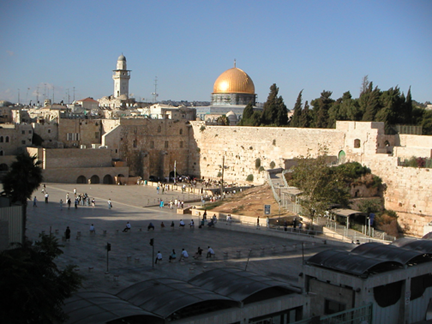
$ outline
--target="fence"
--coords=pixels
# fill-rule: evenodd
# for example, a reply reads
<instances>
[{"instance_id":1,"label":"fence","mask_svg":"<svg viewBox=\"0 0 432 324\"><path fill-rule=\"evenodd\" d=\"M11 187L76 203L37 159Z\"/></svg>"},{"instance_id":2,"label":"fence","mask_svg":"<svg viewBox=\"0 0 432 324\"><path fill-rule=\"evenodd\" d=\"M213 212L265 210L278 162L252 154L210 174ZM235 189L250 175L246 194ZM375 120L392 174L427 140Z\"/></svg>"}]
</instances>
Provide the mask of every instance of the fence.
<instances>
[{"instance_id":1,"label":"fence","mask_svg":"<svg viewBox=\"0 0 432 324\"><path fill-rule=\"evenodd\" d=\"M352 309L329 315L321 316L319 321L311 318L295 322L294 324L307 324L311 323L330 324L372 324L372 320L373 310L372 304Z\"/></svg>"}]
</instances>

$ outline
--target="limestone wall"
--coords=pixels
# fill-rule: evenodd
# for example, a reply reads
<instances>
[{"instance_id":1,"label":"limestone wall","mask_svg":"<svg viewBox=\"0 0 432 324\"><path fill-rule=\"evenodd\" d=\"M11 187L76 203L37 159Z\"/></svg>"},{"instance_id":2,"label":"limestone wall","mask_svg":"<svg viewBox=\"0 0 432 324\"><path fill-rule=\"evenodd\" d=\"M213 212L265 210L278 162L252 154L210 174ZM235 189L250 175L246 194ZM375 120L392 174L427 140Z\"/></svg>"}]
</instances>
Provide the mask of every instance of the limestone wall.
<instances>
[{"instance_id":1,"label":"limestone wall","mask_svg":"<svg viewBox=\"0 0 432 324\"><path fill-rule=\"evenodd\" d=\"M75 168L98 167L112 167L111 151L104 149L43 149L42 154L43 155L38 158L43 161L44 169L64 169Z\"/></svg>"},{"instance_id":2,"label":"limestone wall","mask_svg":"<svg viewBox=\"0 0 432 324\"><path fill-rule=\"evenodd\" d=\"M125 176L127 179L128 173L128 167L101 167L75 168L71 167L66 170L63 168L51 169L47 169L43 170L43 177L44 181L48 182L71 183L78 183L78 177L80 177L80 183L88 183L88 180L96 176L99 181L98 183L104 183L104 179L111 179L112 183L114 183L114 177L121 175Z\"/></svg>"},{"instance_id":3,"label":"limestone wall","mask_svg":"<svg viewBox=\"0 0 432 324\"><path fill-rule=\"evenodd\" d=\"M189 122L184 120L175 120L129 119L125 119L120 120L120 125L104 135L102 143L112 152L112 156L126 161L130 169L130 176L141 176L146 179L152 176L163 178L168 177L170 173L174 171L174 161L177 165L177 174L190 174L189 169L189 158L191 148L189 144L191 139Z\"/></svg>"},{"instance_id":4,"label":"limestone wall","mask_svg":"<svg viewBox=\"0 0 432 324\"><path fill-rule=\"evenodd\" d=\"M320 146L326 146L330 155L338 155L339 151L344 149L344 133L334 129L314 129L271 127L250 127L216 126L205 125L204 122L191 122L194 140L198 149L198 154L191 152L192 161L198 165L196 169L203 177L216 179L221 172L223 160L225 165L224 180L231 182L245 182L248 175L252 174L254 178L253 183L263 183L267 180L265 172L260 172L256 162L258 158L263 169L270 169L273 161L275 168L284 168L286 159L308 155L308 149L313 156L317 156Z\"/></svg>"},{"instance_id":5,"label":"limestone wall","mask_svg":"<svg viewBox=\"0 0 432 324\"><path fill-rule=\"evenodd\" d=\"M98 119L73 119L61 118L58 129L58 137L59 141L63 142L65 148L72 147L79 147L83 145L90 147L94 144L101 144L102 128L102 122ZM77 137L70 138L67 134L78 134Z\"/></svg>"}]
</instances>

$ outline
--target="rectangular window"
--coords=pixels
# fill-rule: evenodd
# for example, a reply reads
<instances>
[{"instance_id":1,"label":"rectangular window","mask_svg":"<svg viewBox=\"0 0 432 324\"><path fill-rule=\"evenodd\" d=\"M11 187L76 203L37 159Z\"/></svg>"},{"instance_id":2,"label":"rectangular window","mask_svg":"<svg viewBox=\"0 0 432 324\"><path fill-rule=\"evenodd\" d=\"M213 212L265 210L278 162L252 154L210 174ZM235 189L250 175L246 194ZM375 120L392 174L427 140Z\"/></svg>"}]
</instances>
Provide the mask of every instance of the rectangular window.
<instances>
[{"instance_id":1,"label":"rectangular window","mask_svg":"<svg viewBox=\"0 0 432 324\"><path fill-rule=\"evenodd\" d=\"M168 148L168 141L165 141L165 148Z\"/></svg>"},{"instance_id":2,"label":"rectangular window","mask_svg":"<svg viewBox=\"0 0 432 324\"><path fill-rule=\"evenodd\" d=\"M345 310L346 308L345 304L340 303L332 300L325 299L325 313L323 314L327 315L337 313Z\"/></svg>"},{"instance_id":3,"label":"rectangular window","mask_svg":"<svg viewBox=\"0 0 432 324\"><path fill-rule=\"evenodd\" d=\"M180 141L180 148L183 148L183 141Z\"/></svg>"},{"instance_id":4,"label":"rectangular window","mask_svg":"<svg viewBox=\"0 0 432 324\"><path fill-rule=\"evenodd\" d=\"M99 139L99 132L95 132L95 139Z\"/></svg>"},{"instance_id":5,"label":"rectangular window","mask_svg":"<svg viewBox=\"0 0 432 324\"><path fill-rule=\"evenodd\" d=\"M150 148L152 148L153 150L154 146L154 141L151 141L150 144Z\"/></svg>"},{"instance_id":6,"label":"rectangular window","mask_svg":"<svg viewBox=\"0 0 432 324\"><path fill-rule=\"evenodd\" d=\"M24 140L22 140L22 144L25 145L26 143L26 141Z\"/></svg>"},{"instance_id":7,"label":"rectangular window","mask_svg":"<svg viewBox=\"0 0 432 324\"><path fill-rule=\"evenodd\" d=\"M78 141L79 139L79 133L67 133L67 140L70 141Z\"/></svg>"},{"instance_id":8,"label":"rectangular window","mask_svg":"<svg viewBox=\"0 0 432 324\"><path fill-rule=\"evenodd\" d=\"M23 129L22 134L25 134L25 131Z\"/></svg>"}]
</instances>

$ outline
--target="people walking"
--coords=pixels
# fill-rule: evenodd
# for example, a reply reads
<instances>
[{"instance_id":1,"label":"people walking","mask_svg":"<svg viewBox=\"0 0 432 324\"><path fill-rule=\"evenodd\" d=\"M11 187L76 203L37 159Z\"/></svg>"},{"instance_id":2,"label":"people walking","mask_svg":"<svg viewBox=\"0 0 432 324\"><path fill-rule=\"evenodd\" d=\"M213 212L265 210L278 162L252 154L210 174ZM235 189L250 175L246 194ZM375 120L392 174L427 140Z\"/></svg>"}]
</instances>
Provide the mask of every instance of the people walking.
<instances>
[{"instance_id":1,"label":"people walking","mask_svg":"<svg viewBox=\"0 0 432 324\"><path fill-rule=\"evenodd\" d=\"M131 225L128 221L126 225L126 226L123 230L123 232L129 232L127 231L131 230Z\"/></svg>"},{"instance_id":2,"label":"people walking","mask_svg":"<svg viewBox=\"0 0 432 324\"><path fill-rule=\"evenodd\" d=\"M162 261L162 255L160 251L158 251L155 261L155 264L157 264L157 263Z\"/></svg>"},{"instance_id":3,"label":"people walking","mask_svg":"<svg viewBox=\"0 0 432 324\"><path fill-rule=\"evenodd\" d=\"M188 254L186 250L183 248L181 254L180 259L179 257L179 262L183 260L181 259L186 259L188 258Z\"/></svg>"},{"instance_id":4,"label":"people walking","mask_svg":"<svg viewBox=\"0 0 432 324\"><path fill-rule=\"evenodd\" d=\"M112 202L110 198L109 198L107 202L109 210L110 209L112 209Z\"/></svg>"},{"instance_id":5,"label":"people walking","mask_svg":"<svg viewBox=\"0 0 432 324\"><path fill-rule=\"evenodd\" d=\"M171 260L175 260L176 258L176 253L174 248L172 251L172 252L169 257L169 261L171 264Z\"/></svg>"},{"instance_id":6,"label":"people walking","mask_svg":"<svg viewBox=\"0 0 432 324\"><path fill-rule=\"evenodd\" d=\"M208 247L208 251L206 257L206 258L210 258L215 255L215 253L213 249L209 246Z\"/></svg>"},{"instance_id":7,"label":"people walking","mask_svg":"<svg viewBox=\"0 0 432 324\"><path fill-rule=\"evenodd\" d=\"M71 230L70 229L68 225L65 231L65 239L66 241L70 241Z\"/></svg>"}]
</instances>

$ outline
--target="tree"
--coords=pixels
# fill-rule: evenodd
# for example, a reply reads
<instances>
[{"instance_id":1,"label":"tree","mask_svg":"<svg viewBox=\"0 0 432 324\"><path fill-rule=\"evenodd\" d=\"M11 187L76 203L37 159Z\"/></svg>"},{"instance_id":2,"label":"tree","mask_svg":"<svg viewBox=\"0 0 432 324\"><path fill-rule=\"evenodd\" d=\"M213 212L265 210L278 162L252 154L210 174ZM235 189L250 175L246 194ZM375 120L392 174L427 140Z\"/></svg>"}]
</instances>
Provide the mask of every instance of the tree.
<instances>
[{"instance_id":1,"label":"tree","mask_svg":"<svg viewBox=\"0 0 432 324\"><path fill-rule=\"evenodd\" d=\"M61 323L66 320L66 316L62 309L64 300L70 297L73 292L79 289L83 277L74 271L75 266L67 265L64 270L60 270L53 261L63 253L57 239L53 236L41 234L38 241L33 246L29 240L15 248L6 250L0 253L0 317L4 323Z\"/></svg>"},{"instance_id":2,"label":"tree","mask_svg":"<svg viewBox=\"0 0 432 324\"><path fill-rule=\"evenodd\" d=\"M290 124L291 127L300 127L300 121L302 113L302 94L303 90L301 90L298 95L295 105L293 109L293 115Z\"/></svg>"},{"instance_id":3,"label":"tree","mask_svg":"<svg viewBox=\"0 0 432 324\"><path fill-rule=\"evenodd\" d=\"M31 198L32 194L40 185L43 180L42 173L42 169L38 166L42 163L36 160L36 156L30 157L28 153L27 152L16 155L16 161L12 163L10 171L3 177L3 188L6 195L11 199L12 203L18 203L23 206L22 219L23 217L22 226L22 232L23 238L22 240L24 243L26 226L26 220L27 200Z\"/></svg>"},{"instance_id":4,"label":"tree","mask_svg":"<svg viewBox=\"0 0 432 324\"><path fill-rule=\"evenodd\" d=\"M301 127L305 128L310 127L311 119L308 101L306 101L300 117L299 119L299 123L298 127Z\"/></svg>"},{"instance_id":5,"label":"tree","mask_svg":"<svg viewBox=\"0 0 432 324\"><path fill-rule=\"evenodd\" d=\"M381 91L376 86L374 90L372 82L369 82L367 88L363 90L359 98L359 109L363 114L362 121L375 121L375 116L381 107L379 102L380 96Z\"/></svg>"},{"instance_id":6,"label":"tree","mask_svg":"<svg viewBox=\"0 0 432 324\"><path fill-rule=\"evenodd\" d=\"M322 91L320 98L313 100L311 103L313 107L314 117L314 127L319 128L325 128L329 127L329 110L334 101L334 100L330 98L333 92L327 91Z\"/></svg>"},{"instance_id":7,"label":"tree","mask_svg":"<svg viewBox=\"0 0 432 324\"><path fill-rule=\"evenodd\" d=\"M346 205L349 198L349 192L345 183L340 178L339 173L335 172L332 168L328 166L327 147L320 147L318 156L313 158L309 150L306 156L301 156L295 159L297 163L293 170L292 177L289 181L290 185L297 187L302 191L300 198L300 203L307 215L311 217L313 224L313 218L317 215L323 215L326 210L328 210L331 204L339 204Z\"/></svg>"},{"instance_id":8,"label":"tree","mask_svg":"<svg viewBox=\"0 0 432 324\"><path fill-rule=\"evenodd\" d=\"M216 121L218 125L229 126L230 123L229 120L226 115L222 115L218 117Z\"/></svg>"},{"instance_id":9,"label":"tree","mask_svg":"<svg viewBox=\"0 0 432 324\"><path fill-rule=\"evenodd\" d=\"M249 126L250 125L252 116L254 113L253 107L251 103L249 103L244 109L243 111L242 118L239 123L239 125L245 126Z\"/></svg>"},{"instance_id":10,"label":"tree","mask_svg":"<svg viewBox=\"0 0 432 324\"><path fill-rule=\"evenodd\" d=\"M272 122L277 126L286 126L288 123L288 111L286 106L284 103L282 96L279 96L276 100L276 117L274 121Z\"/></svg>"},{"instance_id":11,"label":"tree","mask_svg":"<svg viewBox=\"0 0 432 324\"><path fill-rule=\"evenodd\" d=\"M270 92L268 96L267 100L264 104L263 109L261 116L261 124L264 125L269 125L273 124L276 119L277 111L277 99L279 88L275 85L277 84L273 84L270 88Z\"/></svg>"}]
</instances>

